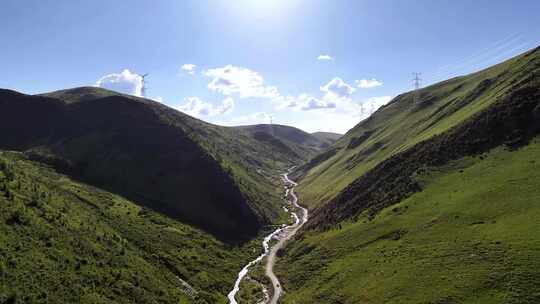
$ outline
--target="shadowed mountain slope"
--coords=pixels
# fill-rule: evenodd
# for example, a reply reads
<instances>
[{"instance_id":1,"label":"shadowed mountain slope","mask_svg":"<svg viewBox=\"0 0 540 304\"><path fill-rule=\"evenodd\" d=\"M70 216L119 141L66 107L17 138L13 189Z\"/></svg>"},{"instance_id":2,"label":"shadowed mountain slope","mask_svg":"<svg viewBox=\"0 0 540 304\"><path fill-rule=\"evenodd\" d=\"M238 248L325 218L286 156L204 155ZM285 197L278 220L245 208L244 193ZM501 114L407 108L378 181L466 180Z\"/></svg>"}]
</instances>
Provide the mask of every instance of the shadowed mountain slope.
<instances>
[{"instance_id":1,"label":"shadowed mountain slope","mask_svg":"<svg viewBox=\"0 0 540 304\"><path fill-rule=\"evenodd\" d=\"M310 134L315 137L327 143L329 146L333 144L343 136L343 134L334 133L330 132L315 132Z\"/></svg>"},{"instance_id":2,"label":"shadowed mountain slope","mask_svg":"<svg viewBox=\"0 0 540 304\"><path fill-rule=\"evenodd\" d=\"M239 270L248 259L253 259L260 247L259 241L248 242L242 246L232 246L201 230L139 205L118 195L74 180L68 176L58 173L47 165L27 160L22 153L0 151L0 303L227 303L226 296Z\"/></svg>"},{"instance_id":3,"label":"shadowed mountain slope","mask_svg":"<svg viewBox=\"0 0 540 304\"><path fill-rule=\"evenodd\" d=\"M263 224L277 220L282 214L278 207L279 197L271 180L261 175L259 171L269 172L274 169L269 148L234 129L215 126L196 119L153 101L117 93L98 88L85 87L33 96L6 90L0 90L0 149L23 151L31 158L53 164L58 168L82 180L133 199L155 210L203 228L225 238L240 240L253 236ZM284 167L290 164L290 156L285 153L276 153L277 165Z\"/></svg>"},{"instance_id":4,"label":"shadowed mountain slope","mask_svg":"<svg viewBox=\"0 0 540 304\"><path fill-rule=\"evenodd\" d=\"M256 125L252 125L235 127L246 132L254 139L260 142L269 144L276 151L280 153L291 154L296 156L298 162L303 162L314 156L321 151L330 146L329 141L313 135L294 127L274 124L260 124Z\"/></svg>"}]
</instances>

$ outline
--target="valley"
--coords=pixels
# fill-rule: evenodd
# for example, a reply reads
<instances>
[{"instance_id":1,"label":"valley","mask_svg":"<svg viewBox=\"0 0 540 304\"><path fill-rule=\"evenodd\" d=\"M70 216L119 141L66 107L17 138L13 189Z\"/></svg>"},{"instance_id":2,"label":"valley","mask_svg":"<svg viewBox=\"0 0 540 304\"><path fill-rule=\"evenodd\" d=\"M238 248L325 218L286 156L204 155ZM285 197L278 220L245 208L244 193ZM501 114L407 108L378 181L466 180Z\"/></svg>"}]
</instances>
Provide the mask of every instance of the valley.
<instances>
[{"instance_id":1,"label":"valley","mask_svg":"<svg viewBox=\"0 0 540 304\"><path fill-rule=\"evenodd\" d=\"M241 284L251 267L259 263L265 259L265 275L270 279L271 285L271 296L269 296L266 287L262 287L266 290L265 298L268 298L268 303L277 304L282 293L282 289L278 279L274 272L275 261L277 253L282 250L287 241L292 238L307 221L309 212L298 204L298 199L294 192L294 188L297 184L288 178L288 172L281 175L285 188L284 198L290 199L287 205L283 208L289 211L291 216L295 219L293 223L288 226L284 224L264 238L262 243L264 252L254 260L248 263L239 273L233 289L228 295L229 302L232 304L237 304L236 296L240 289ZM269 243L274 240L278 241L271 245ZM294 212L298 209L298 213Z\"/></svg>"}]
</instances>

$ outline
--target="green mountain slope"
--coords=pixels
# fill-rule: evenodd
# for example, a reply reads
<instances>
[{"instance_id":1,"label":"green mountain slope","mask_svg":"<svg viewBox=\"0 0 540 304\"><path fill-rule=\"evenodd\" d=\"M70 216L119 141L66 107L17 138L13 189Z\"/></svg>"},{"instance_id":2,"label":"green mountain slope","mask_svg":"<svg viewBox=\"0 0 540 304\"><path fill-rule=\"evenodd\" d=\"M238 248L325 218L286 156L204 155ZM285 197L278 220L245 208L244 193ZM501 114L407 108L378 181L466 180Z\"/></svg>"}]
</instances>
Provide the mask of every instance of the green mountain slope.
<instances>
[{"instance_id":1,"label":"green mountain slope","mask_svg":"<svg viewBox=\"0 0 540 304\"><path fill-rule=\"evenodd\" d=\"M315 137L327 143L329 146L333 144L343 136L343 134L334 133L330 132L315 132L310 134Z\"/></svg>"},{"instance_id":2,"label":"green mountain slope","mask_svg":"<svg viewBox=\"0 0 540 304\"><path fill-rule=\"evenodd\" d=\"M415 178L422 186L422 191L383 210L374 219L365 211L355 221L345 221L329 231L310 231L303 234L301 240L293 243L287 248L285 256L277 264L287 292L283 303L535 303L540 302L540 159L540 139L515 152L499 148L481 157L466 157L443 166L429 168Z\"/></svg>"},{"instance_id":3,"label":"green mountain slope","mask_svg":"<svg viewBox=\"0 0 540 304\"><path fill-rule=\"evenodd\" d=\"M297 188L303 197L304 203L314 208L329 201L356 179L388 158L438 134L442 133L463 122L480 111L490 106L514 89L531 80L534 71L538 71L540 52L538 48L527 53L485 70L466 76L454 78L419 90L417 103L414 99L415 93L411 92L400 95L349 131L331 147L297 170L295 178L302 178L302 184Z\"/></svg>"},{"instance_id":4,"label":"green mountain slope","mask_svg":"<svg viewBox=\"0 0 540 304\"><path fill-rule=\"evenodd\" d=\"M330 145L327 140L313 135L293 127L282 125L257 124L259 125L253 125L234 127L246 132L254 139L259 142L269 144L275 152L294 156L297 163L302 163L319 153Z\"/></svg>"},{"instance_id":5,"label":"green mountain slope","mask_svg":"<svg viewBox=\"0 0 540 304\"><path fill-rule=\"evenodd\" d=\"M0 303L228 303L226 296L232 285L239 269L261 249L258 241L246 244L242 247L233 247L200 230L152 211L122 197L86 184L75 181L67 176L59 174L49 167L27 160L21 153L0 151Z\"/></svg>"},{"instance_id":6,"label":"green mountain slope","mask_svg":"<svg viewBox=\"0 0 540 304\"><path fill-rule=\"evenodd\" d=\"M31 158L53 164L58 169L84 181L123 195L157 211L205 229L223 238L234 240L243 240L256 235L261 226L276 221L284 215L279 206L280 198L275 189L275 183L267 177L273 176L273 158L277 159L276 168L289 166L290 155L276 152L273 157L268 147L233 128L218 127L193 118L153 101L120 94L97 88L77 88L36 96L26 95L6 90L0 91L0 149L23 151ZM258 172L267 172L266 178Z\"/></svg>"},{"instance_id":7,"label":"green mountain slope","mask_svg":"<svg viewBox=\"0 0 540 304\"><path fill-rule=\"evenodd\" d=\"M513 59L478 73L453 79L422 89L415 103L412 93L403 94L351 130L333 146L300 168L295 175L302 180L298 188L301 200L311 208L310 218L303 233L288 247L278 264L286 291L284 303L515 303L537 303L540 299L539 245L540 226L538 157L540 150L540 47Z\"/></svg>"}]
</instances>

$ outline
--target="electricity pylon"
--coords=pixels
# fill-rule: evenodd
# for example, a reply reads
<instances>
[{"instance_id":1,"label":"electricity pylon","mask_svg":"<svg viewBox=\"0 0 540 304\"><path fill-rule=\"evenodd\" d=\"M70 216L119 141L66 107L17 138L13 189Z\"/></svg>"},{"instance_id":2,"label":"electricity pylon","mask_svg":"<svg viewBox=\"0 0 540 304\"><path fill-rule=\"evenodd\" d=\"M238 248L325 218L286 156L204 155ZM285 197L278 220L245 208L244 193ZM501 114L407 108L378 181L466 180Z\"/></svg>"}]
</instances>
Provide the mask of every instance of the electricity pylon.
<instances>
[{"instance_id":1,"label":"electricity pylon","mask_svg":"<svg viewBox=\"0 0 540 304\"><path fill-rule=\"evenodd\" d=\"M413 100L415 104L418 100L418 91L420 87L420 83L422 79L420 77L421 73L417 72L414 72L413 75L414 76L413 81L415 90L413 94Z\"/></svg>"},{"instance_id":2,"label":"electricity pylon","mask_svg":"<svg viewBox=\"0 0 540 304\"><path fill-rule=\"evenodd\" d=\"M147 73L143 75L140 75L140 76L142 79L142 84L141 93L142 97L146 97L146 82L147 84L146 78L149 74Z\"/></svg>"}]
</instances>

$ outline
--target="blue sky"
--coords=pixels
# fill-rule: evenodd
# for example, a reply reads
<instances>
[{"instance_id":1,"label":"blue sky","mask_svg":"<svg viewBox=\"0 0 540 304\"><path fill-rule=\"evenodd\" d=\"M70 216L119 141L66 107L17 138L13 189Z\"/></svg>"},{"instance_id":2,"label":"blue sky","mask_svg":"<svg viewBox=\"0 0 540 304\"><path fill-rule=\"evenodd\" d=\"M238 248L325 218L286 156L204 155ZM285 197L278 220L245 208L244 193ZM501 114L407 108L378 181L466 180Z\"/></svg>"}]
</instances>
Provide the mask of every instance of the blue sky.
<instances>
[{"instance_id":1,"label":"blue sky","mask_svg":"<svg viewBox=\"0 0 540 304\"><path fill-rule=\"evenodd\" d=\"M393 97L412 88L412 72L422 72L423 85L474 71L501 61L540 44L540 1L397 1L330 0L130 1L36 1L2 0L0 4L0 66L2 70L0 86L32 94L85 85L98 85L140 95L140 78L136 73L148 73L147 96L207 121L224 125L235 125L268 122L271 114L275 123L288 124L310 131L326 131L345 132Z\"/></svg>"}]
</instances>

